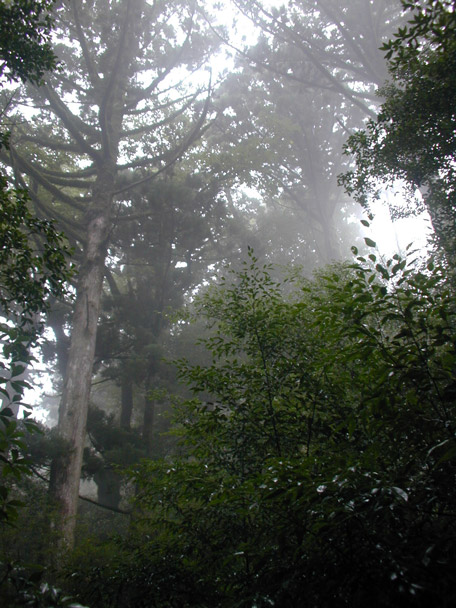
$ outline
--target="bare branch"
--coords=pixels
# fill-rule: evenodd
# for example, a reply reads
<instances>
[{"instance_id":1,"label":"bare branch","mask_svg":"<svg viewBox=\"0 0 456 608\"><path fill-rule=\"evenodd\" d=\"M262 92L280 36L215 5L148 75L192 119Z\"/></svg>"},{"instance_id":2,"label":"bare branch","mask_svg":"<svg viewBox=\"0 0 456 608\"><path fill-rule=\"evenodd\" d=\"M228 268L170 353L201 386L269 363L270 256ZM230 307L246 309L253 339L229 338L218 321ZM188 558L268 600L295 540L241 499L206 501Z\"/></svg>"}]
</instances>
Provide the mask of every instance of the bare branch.
<instances>
[{"instance_id":1,"label":"bare branch","mask_svg":"<svg viewBox=\"0 0 456 608\"><path fill-rule=\"evenodd\" d=\"M81 25L79 16L80 0L72 0L71 5L73 9L73 12L76 28L78 38L87 68L87 72L94 87L100 85L100 79L93 62L88 48L86 39L83 31Z\"/></svg>"},{"instance_id":2,"label":"bare branch","mask_svg":"<svg viewBox=\"0 0 456 608\"><path fill-rule=\"evenodd\" d=\"M101 161L101 154L90 146L80 132L86 130L80 125L84 125L83 121L78 117L72 113L55 92L54 92L47 84L39 88L43 90L55 114L59 117L66 128L75 141L79 144L82 152L86 154L96 162Z\"/></svg>"},{"instance_id":3,"label":"bare branch","mask_svg":"<svg viewBox=\"0 0 456 608\"><path fill-rule=\"evenodd\" d=\"M192 145L209 127L211 123L204 125L209 108L211 89L211 78L208 87L208 93L203 110L200 117L191 131L181 144L179 145L167 155L169 159L165 166L162 167L152 174L129 185L121 188L114 192L113 195L118 195L122 193L154 179L160 174L170 168Z\"/></svg>"},{"instance_id":4,"label":"bare branch","mask_svg":"<svg viewBox=\"0 0 456 608\"><path fill-rule=\"evenodd\" d=\"M13 165L15 165L22 171L26 173L38 183L44 187L47 191L63 203L81 211L85 211L85 206L80 204L76 199L64 193L52 184L49 180L45 179L41 172L34 168L32 164L27 161L14 150L10 148L10 156ZM3 149L0 152L0 158L6 162L9 160Z\"/></svg>"}]
</instances>

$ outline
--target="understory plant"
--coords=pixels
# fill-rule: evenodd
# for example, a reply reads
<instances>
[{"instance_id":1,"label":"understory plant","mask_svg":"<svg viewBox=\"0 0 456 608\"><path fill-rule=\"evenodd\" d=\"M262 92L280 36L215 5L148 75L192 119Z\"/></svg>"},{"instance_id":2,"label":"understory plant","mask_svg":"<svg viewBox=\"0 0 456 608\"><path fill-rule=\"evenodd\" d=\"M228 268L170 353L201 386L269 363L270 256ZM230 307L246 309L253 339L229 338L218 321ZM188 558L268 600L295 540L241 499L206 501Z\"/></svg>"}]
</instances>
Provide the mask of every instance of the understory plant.
<instances>
[{"instance_id":1,"label":"understory plant","mask_svg":"<svg viewBox=\"0 0 456 608\"><path fill-rule=\"evenodd\" d=\"M284 285L272 278L271 267L260 265L252 250L242 268L208 291L194 305L196 316L204 318L211 332L204 342L213 362L205 367L179 360L180 375L194 393L176 412L176 429L181 441L181 453L174 458L156 462L145 461L130 473L138 488L131 532L94 568L86 561L72 572L76 587L86 580L85 600L97 606L194 606L221 607L282 606L451 606L455 599L455 396L455 300L444 269L430 260L418 265L412 252L383 261L375 251L375 244L368 238L369 256L356 255L354 263L329 266L307 281L295 269Z\"/></svg>"}]
</instances>

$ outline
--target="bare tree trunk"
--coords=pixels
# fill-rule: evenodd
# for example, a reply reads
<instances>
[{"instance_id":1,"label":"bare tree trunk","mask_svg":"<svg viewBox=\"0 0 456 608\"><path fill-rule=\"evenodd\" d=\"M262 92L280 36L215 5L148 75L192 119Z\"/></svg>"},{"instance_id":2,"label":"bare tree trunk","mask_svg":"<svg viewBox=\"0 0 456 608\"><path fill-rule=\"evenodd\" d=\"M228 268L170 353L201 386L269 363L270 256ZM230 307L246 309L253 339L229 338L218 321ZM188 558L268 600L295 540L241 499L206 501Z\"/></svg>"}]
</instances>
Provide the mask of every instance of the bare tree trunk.
<instances>
[{"instance_id":1,"label":"bare tree trunk","mask_svg":"<svg viewBox=\"0 0 456 608\"><path fill-rule=\"evenodd\" d=\"M62 547L71 548L74 541L74 530L78 499L81 467L85 440L87 416L96 339L97 325L100 308L107 242L111 223L110 215L112 200L111 192L114 177L112 171L106 171L98 178L94 188L94 198L97 202L96 207L89 210L87 241L83 262L79 275L76 301L66 375L60 407L58 428L60 437L67 443L65 454L53 461L51 471L50 492L56 506L57 515L53 525L61 532Z\"/></svg>"},{"instance_id":2,"label":"bare tree trunk","mask_svg":"<svg viewBox=\"0 0 456 608\"><path fill-rule=\"evenodd\" d=\"M143 438L145 446L146 456L148 458L152 457L154 440L155 406L155 400L150 394L150 377L148 377L145 384L144 408L143 429Z\"/></svg>"},{"instance_id":3,"label":"bare tree trunk","mask_svg":"<svg viewBox=\"0 0 456 608\"><path fill-rule=\"evenodd\" d=\"M101 86L98 77L94 79L102 92L98 114L101 136L101 151L86 147L96 167L96 177L92 190L92 202L86 214L86 242L77 287L77 294L66 373L59 413L58 431L60 436L67 444L66 453L52 462L50 485L50 493L56 507L56 514L53 524L58 531L61 541L60 550L73 548L81 469L86 433L86 426L95 350L98 319L101 305L105 260L110 232L112 228L112 210L116 177L119 142L121 138L126 89L129 77L130 66L137 55L139 40L136 29L141 27L141 12L144 0L126 0L115 53L115 59L111 72ZM82 36L81 47L86 48ZM61 111L58 101L56 111Z\"/></svg>"},{"instance_id":4,"label":"bare tree trunk","mask_svg":"<svg viewBox=\"0 0 456 608\"><path fill-rule=\"evenodd\" d=\"M121 479L118 473L110 467L104 467L94 475L94 480L97 486L97 499L99 504L113 509L119 509L121 498Z\"/></svg>"},{"instance_id":5,"label":"bare tree trunk","mask_svg":"<svg viewBox=\"0 0 456 608\"><path fill-rule=\"evenodd\" d=\"M126 430L130 430L131 426L131 421L133 409L133 383L130 377L123 376L121 380L121 406L120 423L120 427Z\"/></svg>"},{"instance_id":6,"label":"bare tree trunk","mask_svg":"<svg viewBox=\"0 0 456 608\"><path fill-rule=\"evenodd\" d=\"M56 351L57 369L62 380L66 376L66 371L68 356L70 342L70 338L65 334L64 327L65 321L64 310L61 304L53 300L51 304L51 309L47 314L47 325L53 330L56 341Z\"/></svg>"}]
</instances>

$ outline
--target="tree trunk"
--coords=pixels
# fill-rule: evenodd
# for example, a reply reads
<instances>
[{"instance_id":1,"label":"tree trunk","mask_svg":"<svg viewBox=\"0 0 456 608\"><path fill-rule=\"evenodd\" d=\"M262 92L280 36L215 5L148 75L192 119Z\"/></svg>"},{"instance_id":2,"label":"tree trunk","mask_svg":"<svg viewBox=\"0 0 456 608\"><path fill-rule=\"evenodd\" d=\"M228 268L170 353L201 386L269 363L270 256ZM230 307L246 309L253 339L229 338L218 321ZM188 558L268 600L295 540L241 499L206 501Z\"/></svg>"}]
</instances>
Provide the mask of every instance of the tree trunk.
<instances>
[{"instance_id":1,"label":"tree trunk","mask_svg":"<svg viewBox=\"0 0 456 608\"><path fill-rule=\"evenodd\" d=\"M337 236L334 224L333 211L328 209L330 203L326 203L325 207L320 201L319 207L317 211L318 215L318 220L319 226L315 227L316 244L318 253L320 254L322 263L325 264L329 264L340 258Z\"/></svg>"},{"instance_id":2,"label":"tree trunk","mask_svg":"<svg viewBox=\"0 0 456 608\"><path fill-rule=\"evenodd\" d=\"M131 430L131 420L133 409L133 383L131 379L124 376L121 381L121 405L120 424L121 428L127 430Z\"/></svg>"},{"instance_id":3,"label":"tree trunk","mask_svg":"<svg viewBox=\"0 0 456 608\"><path fill-rule=\"evenodd\" d=\"M73 545L77 511L80 477L84 445L98 321L101 303L105 260L110 232L112 228L112 214L120 139L125 108L126 90L129 81L131 64L137 59L143 0L128 0L122 5L125 7L117 41L117 47L112 49L115 59L109 74L100 85L99 77L95 78L101 94L98 109L101 143L100 151L84 145L96 168L96 177L92 190L92 202L85 217L86 240L77 288L77 294L66 373L59 413L58 431L60 436L67 444L66 454L53 461L51 469L50 492L56 506L54 524L61 538L60 550L70 549ZM57 112L61 112L60 102L56 102ZM65 114L67 122L71 123L71 115ZM76 138L80 144L83 138L80 133ZM47 93L53 99L52 90ZM85 48L83 38L80 45ZM71 128L75 134L77 127Z\"/></svg>"},{"instance_id":4,"label":"tree trunk","mask_svg":"<svg viewBox=\"0 0 456 608\"><path fill-rule=\"evenodd\" d=\"M91 202L80 231L78 226L74 237L85 242L77 289L77 294L66 373L59 413L58 435L68 444L65 455L52 463L50 491L56 505L54 524L62 539L61 549L73 546L79 486L98 320L101 301L105 260L112 219L114 197L125 190L116 185L120 141L133 141L142 130L131 129L131 120L142 103L151 96L158 98L156 111L166 117L170 109L160 107L158 86L168 73L182 63L180 51L172 57L157 52L160 61L154 69L155 53L150 42L157 33L150 34L154 19L173 3L150 3L145 0L123 0L112 7L118 27L112 28L109 19L98 13L98 3L84 5L74 0L64 23L72 24L69 30L80 47L79 57L74 57L75 63L88 78L80 91L80 83L67 89L86 107L89 99L94 113L85 124L85 108L81 115L74 114L66 105L65 92L67 88L65 81L57 87L43 85L40 95L46 98L45 106L51 109L67 132L71 146L91 163L88 179L82 179L84 192L91 190L89 197L72 197L41 176L41 183L53 196L58 195L65 204L82 210ZM156 159L171 164L191 145L204 124L208 107L206 102L200 117L186 137L166 156L160 152ZM129 166L143 168L153 165L154 155L132 160ZM136 74L148 73L149 69L153 71L152 82L141 88ZM94 26L81 19L84 7L94 11ZM157 129L174 121L173 111L168 119L157 119ZM24 161L22 169L38 175L32 164ZM159 30L168 27L166 13L161 20ZM186 19L187 11L183 9L175 13L179 18ZM71 188L72 182L63 178L63 184ZM146 114L151 121L150 108L145 108ZM76 180L75 187L79 188L81 180ZM184 49L184 42L177 49ZM151 174L142 179L151 179Z\"/></svg>"},{"instance_id":5,"label":"tree trunk","mask_svg":"<svg viewBox=\"0 0 456 608\"><path fill-rule=\"evenodd\" d=\"M50 492L55 503L57 515L53 525L61 532L62 548L71 548L74 541L74 531L77 508L83 451L85 440L87 416L96 339L97 325L100 308L107 242L111 223L112 190L114 179L113 171L105 170L96 181L94 188L94 200L98 202L88 211L87 240L82 267L79 273L77 294L66 374L59 411L58 432L67 445L66 453L53 461L51 469Z\"/></svg>"},{"instance_id":6,"label":"tree trunk","mask_svg":"<svg viewBox=\"0 0 456 608\"><path fill-rule=\"evenodd\" d=\"M155 401L150 394L150 377L148 377L145 383L144 409L143 428L143 438L145 446L146 458L152 458L154 440L153 440L155 416Z\"/></svg>"},{"instance_id":7,"label":"tree trunk","mask_svg":"<svg viewBox=\"0 0 456 608\"><path fill-rule=\"evenodd\" d=\"M102 505L114 509L119 509L121 498L121 479L117 473L112 468L106 467L97 472L94 477L94 480L97 486L97 500Z\"/></svg>"},{"instance_id":8,"label":"tree trunk","mask_svg":"<svg viewBox=\"0 0 456 608\"><path fill-rule=\"evenodd\" d=\"M62 380L62 382L66 374L66 370L68 358L68 354L70 342L70 338L65 333L64 328L65 320L63 307L54 300L51 304L51 309L47 315L47 325L53 330L56 341L56 351L57 369Z\"/></svg>"}]
</instances>

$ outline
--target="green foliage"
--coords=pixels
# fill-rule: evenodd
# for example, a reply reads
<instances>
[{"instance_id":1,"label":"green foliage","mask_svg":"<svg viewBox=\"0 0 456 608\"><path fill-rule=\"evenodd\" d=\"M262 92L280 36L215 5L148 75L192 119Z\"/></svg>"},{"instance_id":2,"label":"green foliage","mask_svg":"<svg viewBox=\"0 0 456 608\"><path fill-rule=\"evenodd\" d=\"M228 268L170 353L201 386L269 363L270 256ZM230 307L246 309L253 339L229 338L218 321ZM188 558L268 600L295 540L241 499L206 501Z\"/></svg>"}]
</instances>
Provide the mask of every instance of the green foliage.
<instances>
[{"instance_id":1,"label":"green foliage","mask_svg":"<svg viewBox=\"0 0 456 608\"><path fill-rule=\"evenodd\" d=\"M57 232L51 222L37 219L27 209L27 193L23 191L11 191L7 189L7 180L0 175L0 182L2 186L0 216L0 312L1 316L0 333L2 352L0 388L3 404L0 414L0 454L2 481L0 488L0 520L11 523L17 516L17 508L21 503L10 496L8 479L17 479L30 472L30 460L24 456L24 434L38 430L34 422L28 419L28 411L20 425L12 410L20 405L27 407L22 401L24 390L30 387L23 377L24 370L33 359L30 349L36 345L43 327L40 314L48 310L48 296L61 297L66 291L65 283L71 277L72 271L67 265L67 258L70 253L61 233Z\"/></svg>"},{"instance_id":2,"label":"green foliage","mask_svg":"<svg viewBox=\"0 0 456 608\"><path fill-rule=\"evenodd\" d=\"M2 593L1 605L10 608L86 608L63 592L59 589L42 581L44 570L41 566L34 564L24 568L24 565L8 564L0 562L0 586Z\"/></svg>"},{"instance_id":3,"label":"green foliage","mask_svg":"<svg viewBox=\"0 0 456 608\"><path fill-rule=\"evenodd\" d=\"M456 252L456 179L454 161L456 150L456 127L454 109L456 98L455 31L456 19L452 2L429 2L403 2L403 8L413 10L411 21L397 32L395 39L383 46L390 61L390 68L393 81L379 91L384 100L376 120L369 121L365 130L357 132L348 139L345 151L354 157L355 169L339 177L340 182L361 204L366 204L371 196L379 197L383 187L397 179L404 180L408 186L406 193L409 202L413 203L416 189L421 189L424 203L430 214L438 242L449 262L453 265Z\"/></svg>"},{"instance_id":4,"label":"green foliage","mask_svg":"<svg viewBox=\"0 0 456 608\"><path fill-rule=\"evenodd\" d=\"M18 481L24 475L28 475L32 472L30 468L31 460L24 455L25 445L25 435L38 432L39 430L36 424L33 420L29 420L27 413L24 417L20 424L13 414L12 408L4 407L0 412L0 456L2 481L0 483L0 522L5 522L11 524L17 520L18 514L18 508L24 505L22 501L11 495L10 488L11 484Z\"/></svg>"},{"instance_id":5,"label":"green foliage","mask_svg":"<svg viewBox=\"0 0 456 608\"><path fill-rule=\"evenodd\" d=\"M182 441L181 456L161 462L145 462L131 472L138 489L134 524L129 539L118 542L118 553L94 567L90 556L74 567L73 581L90 581L90 589L80 598L100 606L297 606L305 600L307 606L406 606L453 605L456 595L454 584L454 512L456 359L454 294L441 267L431 260L421 269L410 255L382 260L375 251L375 244L369 240L370 253L351 264L328 267L310 281L291 273L285 298L282 286L271 277L271 268L259 265L252 251L240 271L211 290L196 303L196 311L214 331L204 342L212 355L212 364L205 367L179 361L180 373L196 395L177 412L177 431ZM110 599L102 599L109 580Z\"/></svg>"},{"instance_id":6,"label":"green foliage","mask_svg":"<svg viewBox=\"0 0 456 608\"><path fill-rule=\"evenodd\" d=\"M5 65L7 69L6 75L9 80L19 80L40 83L45 71L54 69L56 65L56 59L49 42L52 19L50 12L55 0L1 0L0 5L0 58L3 62L2 75Z\"/></svg>"},{"instance_id":7,"label":"green foliage","mask_svg":"<svg viewBox=\"0 0 456 608\"><path fill-rule=\"evenodd\" d=\"M17 323L24 327L35 313L44 312L47 308L46 302L49 296L62 296L62 271L66 269L67 258L70 253L62 234L56 231L52 222L34 217L27 208L28 198L26 191L15 190L13 196L2 196L0 214L0 240L1 244L0 259L0 312L9 316L14 315ZM2 191L7 188L7 179L1 178ZM65 278L69 278L70 272L65 271Z\"/></svg>"},{"instance_id":8,"label":"green foliage","mask_svg":"<svg viewBox=\"0 0 456 608\"><path fill-rule=\"evenodd\" d=\"M23 377L24 371L33 359L30 349L37 343L42 329L40 314L48 310L48 296L61 297L66 291L65 284L73 272L67 265L67 257L70 253L62 234L56 231L52 222L41 220L33 216L27 208L29 200L27 191L13 188L5 175L0 174L0 338L2 346L2 359L0 363L0 393L2 401L0 412L0 457L2 481L0 485L0 522L12 523L16 519L21 502L11 497L10 488L11 481L20 479L22 475L30 473L30 460L23 455L25 434L38 431L36 424L28 418L28 411L19 425L14 412L21 404L24 391L28 386ZM15 0L0 2L0 41L1 75L10 80L20 80L39 84L45 71L55 68L56 60L49 43L52 20L49 12L53 4L52 0ZM9 147L9 133L0 132L0 147Z\"/></svg>"},{"instance_id":9,"label":"green foliage","mask_svg":"<svg viewBox=\"0 0 456 608\"><path fill-rule=\"evenodd\" d=\"M454 12L454 2L450 0L400 0L404 11L412 11L412 17L407 23L397 31L392 39L383 44L382 49L385 53L386 59L390 60L393 69L400 69L407 65L411 59L417 59L419 54L429 46L437 52L447 51L454 45L456 26L456 16Z\"/></svg>"}]
</instances>

